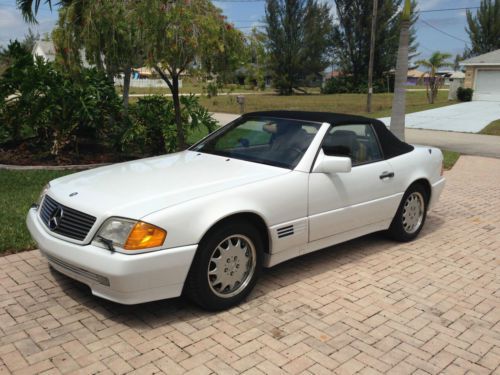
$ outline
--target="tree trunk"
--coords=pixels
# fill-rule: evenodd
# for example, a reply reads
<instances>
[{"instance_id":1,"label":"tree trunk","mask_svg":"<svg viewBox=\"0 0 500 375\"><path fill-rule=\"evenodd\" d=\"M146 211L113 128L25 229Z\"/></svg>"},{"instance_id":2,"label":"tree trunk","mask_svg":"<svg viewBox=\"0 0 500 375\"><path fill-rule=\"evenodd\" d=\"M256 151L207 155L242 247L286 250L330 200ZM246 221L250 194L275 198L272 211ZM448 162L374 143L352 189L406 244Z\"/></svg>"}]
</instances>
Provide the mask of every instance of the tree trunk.
<instances>
[{"instance_id":1,"label":"tree trunk","mask_svg":"<svg viewBox=\"0 0 500 375\"><path fill-rule=\"evenodd\" d=\"M410 22L407 20L402 20L397 59L395 78L395 86L392 106L392 110L390 126L390 130L400 139L404 141L405 137L405 113L406 95L405 84L407 79L408 65L409 30Z\"/></svg>"},{"instance_id":2,"label":"tree trunk","mask_svg":"<svg viewBox=\"0 0 500 375\"><path fill-rule=\"evenodd\" d=\"M369 57L368 80L368 87L367 104L366 111L371 114L372 105L373 83L373 72L374 60L375 42L376 24L377 20L378 0L373 0L372 22L371 29L370 50Z\"/></svg>"},{"instance_id":3,"label":"tree trunk","mask_svg":"<svg viewBox=\"0 0 500 375\"><path fill-rule=\"evenodd\" d=\"M128 114L129 96L131 78L131 74L132 70L131 66L127 66L124 70L124 77L123 94L123 98L122 96L123 102L123 111L125 116Z\"/></svg>"},{"instance_id":4,"label":"tree trunk","mask_svg":"<svg viewBox=\"0 0 500 375\"><path fill-rule=\"evenodd\" d=\"M176 128L177 130L177 150L180 151L185 149L185 140L183 124L182 125L181 111L179 93L179 79L178 74L172 74L172 96L174 107Z\"/></svg>"},{"instance_id":5,"label":"tree trunk","mask_svg":"<svg viewBox=\"0 0 500 375\"><path fill-rule=\"evenodd\" d=\"M174 106L176 128L177 132L177 150L180 151L184 149L186 145L185 142L184 130L182 122L180 102L179 93L179 77L178 73L171 74L172 80L170 80L163 70L158 67L160 66L154 66L154 68L160 76L167 84L172 94L172 98Z\"/></svg>"},{"instance_id":6,"label":"tree trunk","mask_svg":"<svg viewBox=\"0 0 500 375\"><path fill-rule=\"evenodd\" d=\"M431 81L430 94L429 99L429 103L432 104L434 103L435 91L435 87L436 81L435 83L435 78L432 78Z\"/></svg>"},{"instance_id":7,"label":"tree trunk","mask_svg":"<svg viewBox=\"0 0 500 375\"><path fill-rule=\"evenodd\" d=\"M100 52L95 55L96 63L96 68L101 71L105 71L104 66L102 59L102 57Z\"/></svg>"}]
</instances>

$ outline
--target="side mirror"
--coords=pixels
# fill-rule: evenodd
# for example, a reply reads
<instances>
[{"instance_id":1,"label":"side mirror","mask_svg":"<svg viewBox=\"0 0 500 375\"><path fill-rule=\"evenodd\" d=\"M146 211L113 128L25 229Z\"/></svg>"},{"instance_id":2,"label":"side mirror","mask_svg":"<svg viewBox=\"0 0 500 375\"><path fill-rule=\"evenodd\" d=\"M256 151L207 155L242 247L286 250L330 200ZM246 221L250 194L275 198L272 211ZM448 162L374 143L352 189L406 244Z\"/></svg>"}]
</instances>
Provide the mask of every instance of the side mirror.
<instances>
[{"instance_id":1,"label":"side mirror","mask_svg":"<svg viewBox=\"0 0 500 375\"><path fill-rule=\"evenodd\" d=\"M322 149L319 154L314 167L312 171L314 173L323 173L327 174L342 173L347 173L351 172L352 164L350 157L345 157L329 156L324 154Z\"/></svg>"}]
</instances>

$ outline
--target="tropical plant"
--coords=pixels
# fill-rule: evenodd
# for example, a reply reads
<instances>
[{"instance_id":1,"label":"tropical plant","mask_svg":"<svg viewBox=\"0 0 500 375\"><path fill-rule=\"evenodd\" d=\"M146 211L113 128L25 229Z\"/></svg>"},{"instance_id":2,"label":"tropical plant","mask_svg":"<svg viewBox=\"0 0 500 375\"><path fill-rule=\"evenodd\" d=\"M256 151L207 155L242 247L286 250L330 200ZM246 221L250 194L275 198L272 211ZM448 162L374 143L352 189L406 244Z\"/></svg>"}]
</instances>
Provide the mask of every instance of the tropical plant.
<instances>
[{"instance_id":1,"label":"tropical plant","mask_svg":"<svg viewBox=\"0 0 500 375\"><path fill-rule=\"evenodd\" d=\"M311 75L320 75L329 63L325 53L329 44L329 36L331 32L333 20L330 14L330 5L314 0L267 0L266 7L266 23L267 45L269 56L269 67L273 75L273 83L280 94L291 95L294 89L298 89L300 81Z\"/></svg>"},{"instance_id":2,"label":"tropical plant","mask_svg":"<svg viewBox=\"0 0 500 375\"><path fill-rule=\"evenodd\" d=\"M22 15L27 22L37 23L36 18L39 8L42 2L45 2L51 9L52 5L52 0L16 0L17 7L21 10ZM60 2L66 2L72 0L64 0Z\"/></svg>"},{"instance_id":3,"label":"tropical plant","mask_svg":"<svg viewBox=\"0 0 500 375\"><path fill-rule=\"evenodd\" d=\"M132 153L137 152L141 154L152 155L157 155L177 151L177 130L175 120L175 114L173 101L163 96L155 95L140 98L136 104L131 106L130 111L130 125L121 138L122 150ZM197 97L193 95L188 96L181 96L181 114L187 136L198 130L205 128L208 132L215 130L217 123L206 109L200 105Z\"/></svg>"},{"instance_id":4,"label":"tropical plant","mask_svg":"<svg viewBox=\"0 0 500 375\"><path fill-rule=\"evenodd\" d=\"M213 82L208 82L206 88L205 87L206 93L208 98L214 97L218 95L218 87L217 83L212 81Z\"/></svg>"},{"instance_id":5,"label":"tropical plant","mask_svg":"<svg viewBox=\"0 0 500 375\"><path fill-rule=\"evenodd\" d=\"M20 43L16 40L10 41L7 47L0 47L0 75L10 66L15 59L16 51L19 51L19 47L25 50L25 54L31 55L33 48L36 42L39 38L39 34L34 34L32 30L29 29L23 40Z\"/></svg>"},{"instance_id":6,"label":"tropical plant","mask_svg":"<svg viewBox=\"0 0 500 375\"><path fill-rule=\"evenodd\" d=\"M470 38L471 43L471 47L469 51L467 51L467 55L473 56L483 54L500 48L500 0L482 0L480 6L475 15L468 9L466 14L467 20L467 25L466 30Z\"/></svg>"},{"instance_id":7,"label":"tropical plant","mask_svg":"<svg viewBox=\"0 0 500 375\"><path fill-rule=\"evenodd\" d=\"M226 17L221 14L217 15L222 23L223 21L223 27L218 30L220 34L215 36L219 39L219 49L211 50L214 46L210 43L202 44L206 50L201 51L199 55L200 65L198 68L202 74L207 74L216 78L216 80L221 86L225 83L229 82L233 79L235 70L244 62L245 44L245 37L243 33L237 29L231 24L227 22Z\"/></svg>"},{"instance_id":8,"label":"tropical plant","mask_svg":"<svg viewBox=\"0 0 500 375\"><path fill-rule=\"evenodd\" d=\"M130 83L132 68L142 66L145 58L142 43L140 27L137 23L137 5L135 1L112 0L103 1L97 0L73 0L63 5L59 10L59 18L57 27L52 34L59 57L58 61L63 65L65 69L78 72L82 67L82 51L85 51L86 60L98 69L106 73L110 81L119 76L123 78L123 106L126 114L128 106Z\"/></svg>"},{"instance_id":9,"label":"tropical plant","mask_svg":"<svg viewBox=\"0 0 500 375\"><path fill-rule=\"evenodd\" d=\"M408 60L410 37L411 11L411 0L405 0L405 4L401 16L400 34L395 75L395 88L393 97L391 117L390 130L400 139L404 141L405 139L405 121L406 99L406 93L405 84L407 79L408 67Z\"/></svg>"},{"instance_id":10,"label":"tropical plant","mask_svg":"<svg viewBox=\"0 0 500 375\"><path fill-rule=\"evenodd\" d=\"M373 0L335 0L338 22L335 26L332 34L333 54L338 69L347 75L352 75L354 82L361 84L365 81L368 74L371 28L371 19L373 4ZM377 25L375 39L374 64L373 79L383 78L385 74L396 66L401 24L400 10L403 0L378 0ZM418 19L418 14L416 1L412 0L411 5L410 27L409 32L409 58L415 57L417 48L415 24Z\"/></svg>"},{"instance_id":11,"label":"tropical plant","mask_svg":"<svg viewBox=\"0 0 500 375\"><path fill-rule=\"evenodd\" d=\"M191 135L193 132L198 131L204 129L210 133L216 129L218 125L217 119L216 121L207 109L200 104L197 96L193 94L188 95L181 96L182 113L182 117L185 124L187 124L187 136Z\"/></svg>"},{"instance_id":12,"label":"tropical plant","mask_svg":"<svg viewBox=\"0 0 500 375\"><path fill-rule=\"evenodd\" d=\"M217 70L225 64L214 63L215 58L206 55L211 54L232 54L230 51L232 44L225 43L230 39L234 41L233 37L227 38L228 33L239 33L239 31L229 27L224 18L220 9L216 8L209 0L174 1L170 0L144 0L137 3L138 13L138 21L142 28L144 46L148 62L167 84L171 92L174 107L178 150L185 148L186 135L183 127L179 89L179 78L198 61L211 61L212 63L200 67L205 71L210 69ZM216 75L218 71L207 71L212 75Z\"/></svg>"},{"instance_id":13,"label":"tropical plant","mask_svg":"<svg viewBox=\"0 0 500 375\"><path fill-rule=\"evenodd\" d=\"M102 72L92 69L84 69L78 77L56 70L52 64L39 57L35 60L30 56L21 53L15 62L5 71L0 82L0 123L10 139L16 142L31 138L37 142L41 151L45 150L55 157L60 158L62 149L69 148L77 150L80 139L86 137L96 140L101 139L112 140L119 111L119 100L113 86Z\"/></svg>"},{"instance_id":14,"label":"tropical plant","mask_svg":"<svg viewBox=\"0 0 500 375\"><path fill-rule=\"evenodd\" d=\"M0 126L2 130L4 140L12 140L17 142L28 136L34 136L33 130L36 126L38 108L35 104L37 90L40 85L43 90L43 82L48 79L46 72L42 64L36 65L30 52L17 41L13 41L7 47L3 53L7 66L0 79ZM33 115L35 122L29 121Z\"/></svg>"},{"instance_id":15,"label":"tropical plant","mask_svg":"<svg viewBox=\"0 0 500 375\"><path fill-rule=\"evenodd\" d=\"M136 104L131 106L129 113L130 119L130 125L123 135L121 141L122 145L122 149L130 153L137 152L144 154L148 154L157 155L165 152L175 146L175 128L173 103L164 96L154 95L139 98Z\"/></svg>"},{"instance_id":16,"label":"tropical plant","mask_svg":"<svg viewBox=\"0 0 500 375\"><path fill-rule=\"evenodd\" d=\"M429 75L426 85L427 99L430 104L434 103L434 101L437 95L439 87L442 85L442 78L437 75L438 70L443 67L452 67L454 63L452 63L447 60L453 56L448 53L444 53L437 51L432 54L428 60L420 60L416 61L417 65L426 67L428 71Z\"/></svg>"}]
</instances>

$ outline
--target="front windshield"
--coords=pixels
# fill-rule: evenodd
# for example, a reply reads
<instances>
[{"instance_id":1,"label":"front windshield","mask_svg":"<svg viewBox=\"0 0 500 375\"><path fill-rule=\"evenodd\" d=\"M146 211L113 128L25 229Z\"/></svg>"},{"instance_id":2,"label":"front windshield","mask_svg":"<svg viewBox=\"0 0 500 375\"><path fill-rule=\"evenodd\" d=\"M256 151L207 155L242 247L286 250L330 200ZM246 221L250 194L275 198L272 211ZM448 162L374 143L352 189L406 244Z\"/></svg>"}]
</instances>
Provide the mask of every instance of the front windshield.
<instances>
[{"instance_id":1,"label":"front windshield","mask_svg":"<svg viewBox=\"0 0 500 375\"><path fill-rule=\"evenodd\" d=\"M190 150L260 163L292 169L296 166L303 156L320 127L321 124L295 120L259 117L251 118L246 117L239 120L225 127L194 146Z\"/></svg>"}]
</instances>

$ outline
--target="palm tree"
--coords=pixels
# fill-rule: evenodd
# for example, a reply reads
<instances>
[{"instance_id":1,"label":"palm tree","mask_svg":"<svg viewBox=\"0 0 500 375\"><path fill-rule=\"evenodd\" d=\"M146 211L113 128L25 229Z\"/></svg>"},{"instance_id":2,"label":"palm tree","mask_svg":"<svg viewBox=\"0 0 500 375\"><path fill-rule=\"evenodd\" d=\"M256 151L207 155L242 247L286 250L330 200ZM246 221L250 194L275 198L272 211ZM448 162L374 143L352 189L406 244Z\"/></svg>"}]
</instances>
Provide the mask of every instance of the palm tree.
<instances>
[{"instance_id":1,"label":"palm tree","mask_svg":"<svg viewBox=\"0 0 500 375\"><path fill-rule=\"evenodd\" d=\"M53 0L16 0L17 6L20 9L24 19L28 22L33 23L37 23L36 16L38 12L40 6L42 2L49 6L50 9L52 9L52 5L56 2ZM56 3L63 5L70 3L73 0L61 0Z\"/></svg>"},{"instance_id":2,"label":"palm tree","mask_svg":"<svg viewBox=\"0 0 500 375\"><path fill-rule=\"evenodd\" d=\"M405 138L405 109L406 95L405 84L407 79L408 65L409 33L411 18L411 0L405 0L405 4L401 16L401 26L398 50L395 77L395 86L392 107L390 129L399 139L404 140Z\"/></svg>"},{"instance_id":3,"label":"palm tree","mask_svg":"<svg viewBox=\"0 0 500 375\"><path fill-rule=\"evenodd\" d=\"M435 51L428 60L420 60L415 63L421 65L427 68L429 72L428 80L426 85L428 102L431 104L433 103L437 95L439 86L440 86L442 81L440 77L436 74L440 67L451 67L454 65L446 59L452 58L452 55L448 53L442 53L439 51Z\"/></svg>"}]
</instances>

